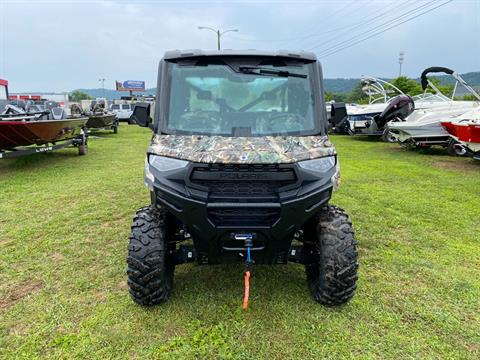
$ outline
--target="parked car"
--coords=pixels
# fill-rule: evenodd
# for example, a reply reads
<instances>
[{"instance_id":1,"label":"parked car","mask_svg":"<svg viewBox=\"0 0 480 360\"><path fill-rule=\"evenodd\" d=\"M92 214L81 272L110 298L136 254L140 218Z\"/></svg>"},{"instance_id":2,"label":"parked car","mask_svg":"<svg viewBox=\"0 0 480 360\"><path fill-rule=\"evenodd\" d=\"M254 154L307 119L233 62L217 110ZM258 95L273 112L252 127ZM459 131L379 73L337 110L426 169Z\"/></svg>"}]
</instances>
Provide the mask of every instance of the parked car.
<instances>
[{"instance_id":1,"label":"parked car","mask_svg":"<svg viewBox=\"0 0 480 360\"><path fill-rule=\"evenodd\" d=\"M131 116L133 112L134 104L112 104L110 108L111 111L116 114L116 117L119 122L124 121L128 122L129 124L134 123L131 119Z\"/></svg>"}]
</instances>

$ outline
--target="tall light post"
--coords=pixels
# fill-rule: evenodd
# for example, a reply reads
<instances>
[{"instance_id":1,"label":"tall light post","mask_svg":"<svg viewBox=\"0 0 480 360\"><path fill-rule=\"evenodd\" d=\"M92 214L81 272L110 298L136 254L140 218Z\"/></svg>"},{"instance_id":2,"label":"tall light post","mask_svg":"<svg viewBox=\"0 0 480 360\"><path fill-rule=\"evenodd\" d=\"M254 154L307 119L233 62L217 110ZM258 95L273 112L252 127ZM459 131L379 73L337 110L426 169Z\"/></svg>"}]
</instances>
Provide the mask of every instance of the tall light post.
<instances>
[{"instance_id":1,"label":"tall light post","mask_svg":"<svg viewBox=\"0 0 480 360\"><path fill-rule=\"evenodd\" d=\"M100 78L98 81L102 83L102 95L103 93L102 97L105 98L105 89L104 84L106 79L104 78Z\"/></svg>"},{"instance_id":2,"label":"tall light post","mask_svg":"<svg viewBox=\"0 0 480 360\"><path fill-rule=\"evenodd\" d=\"M399 65L399 76L403 75L402 74L402 67L404 60L405 56L405 52L403 51L401 51L399 55L399 61L398 59Z\"/></svg>"},{"instance_id":3,"label":"tall light post","mask_svg":"<svg viewBox=\"0 0 480 360\"><path fill-rule=\"evenodd\" d=\"M199 31L200 30L204 30L202 29L213 31L217 36L217 50L220 50L221 48L221 44L220 39L221 41L221 36L229 32L237 32L240 30L236 29L231 29L223 31L221 31L218 29L214 29L210 27L200 26L198 26Z\"/></svg>"}]
</instances>

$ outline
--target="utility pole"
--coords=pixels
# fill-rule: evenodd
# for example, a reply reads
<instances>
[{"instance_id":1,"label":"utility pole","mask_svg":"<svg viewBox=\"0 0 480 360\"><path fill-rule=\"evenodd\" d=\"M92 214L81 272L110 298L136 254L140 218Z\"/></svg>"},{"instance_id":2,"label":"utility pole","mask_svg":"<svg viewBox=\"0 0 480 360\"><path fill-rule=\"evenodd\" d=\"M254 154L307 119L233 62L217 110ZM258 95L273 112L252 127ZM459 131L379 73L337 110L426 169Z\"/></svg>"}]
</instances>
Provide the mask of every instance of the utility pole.
<instances>
[{"instance_id":1,"label":"utility pole","mask_svg":"<svg viewBox=\"0 0 480 360\"><path fill-rule=\"evenodd\" d=\"M223 31L221 31L218 29L214 29L210 27L198 26L199 31L200 30L204 30L202 29L213 31L217 36L217 50L220 50L221 48L221 36L229 32L237 32L240 30L236 29L231 29Z\"/></svg>"},{"instance_id":2,"label":"utility pole","mask_svg":"<svg viewBox=\"0 0 480 360\"><path fill-rule=\"evenodd\" d=\"M102 97L105 98L105 88L104 84L106 79L104 78L100 78L98 81L102 83L102 95L103 93Z\"/></svg>"},{"instance_id":3,"label":"utility pole","mask_svg":"<svg viewBox=\"0 0 480 360\"><path fill-rule=\"evenodd\" d=\"M399 60L398 58L399 66L399 76L402 76L402 66L404 61L405 53L406 52L402 51L399 54Z\"/></svg>"}]
</instances>

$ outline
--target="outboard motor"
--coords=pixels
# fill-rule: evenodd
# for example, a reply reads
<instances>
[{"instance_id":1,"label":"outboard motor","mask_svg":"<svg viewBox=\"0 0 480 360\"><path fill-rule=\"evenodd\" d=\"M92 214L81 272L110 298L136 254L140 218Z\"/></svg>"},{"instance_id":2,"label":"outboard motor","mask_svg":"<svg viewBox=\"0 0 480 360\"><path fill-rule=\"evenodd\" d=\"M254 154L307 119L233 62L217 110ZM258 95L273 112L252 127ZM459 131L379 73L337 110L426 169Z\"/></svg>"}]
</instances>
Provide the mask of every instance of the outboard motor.
<instances>
[{"instance_id":1,"label":"outboard motor","mask_svg":"<svg viewBox=\"0 0 480 360\"><path fill-rule=\"evenodd\" d=\"M83 113L83 109L77 104L73 103L70 107L70 111L72 116L81 116Z\"/></svg>"},{"instance_id":2,"label":"outboard motor","mask_svg":"<svg viewBox=\"0 0 480 360\"><path fill-rule=\"evenodd\" d=\"M390 102L380 115L376 115L373 120L375 121L379 130L383 129L386 124L391 121L403 121L415 110L415 106L414 101L410 96L406 95L398 95L390 101Z\"/></svg>"},{"instance_id":3,"label":"outboard motor","mask_svg":"<svg viewBox=\"0 0 480 360\"><path fill-rule=\"evenodd\" d=\"M329 120L333 127L335 133L343 133L348 134L348 126L346 104L338 102L332 103L331 108L331 114Z\"/></svg>"},{"instance_id":4,"label":"outboard motor","mask_svg":"<svg viewBox=\"0 0 480 360\"><path fill-rule=\"evenodd\" d=\"M64 109L60 107L55 107L50 110L51 112L51 116L53 120L60 120L66 118L66 114Z\"/></svg>"}]
</instances>

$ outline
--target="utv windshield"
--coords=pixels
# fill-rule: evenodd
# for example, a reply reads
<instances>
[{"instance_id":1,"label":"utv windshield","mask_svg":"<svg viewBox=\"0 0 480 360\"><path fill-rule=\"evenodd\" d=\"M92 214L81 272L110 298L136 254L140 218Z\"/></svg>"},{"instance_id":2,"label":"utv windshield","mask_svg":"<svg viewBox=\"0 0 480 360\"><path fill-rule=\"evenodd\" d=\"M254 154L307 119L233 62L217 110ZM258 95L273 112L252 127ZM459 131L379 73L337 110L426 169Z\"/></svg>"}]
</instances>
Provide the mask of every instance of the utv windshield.
<instances>
[{"instance_id":1,"label":"utv windshield","mask_svg":"<svg viewBox=\"0 0 480 360\"><path fill-rule=\"evenodd\" d=\"M231 136L261 136L304 135L317 134L319 129L314 112L314 97L312 93L312 65L302 63L287 66L260 65L208 64L198 65L170 64L170 90L169 107L166 118L165 132L173 134L197 134Z\"/></svg>"}]
</instances>

